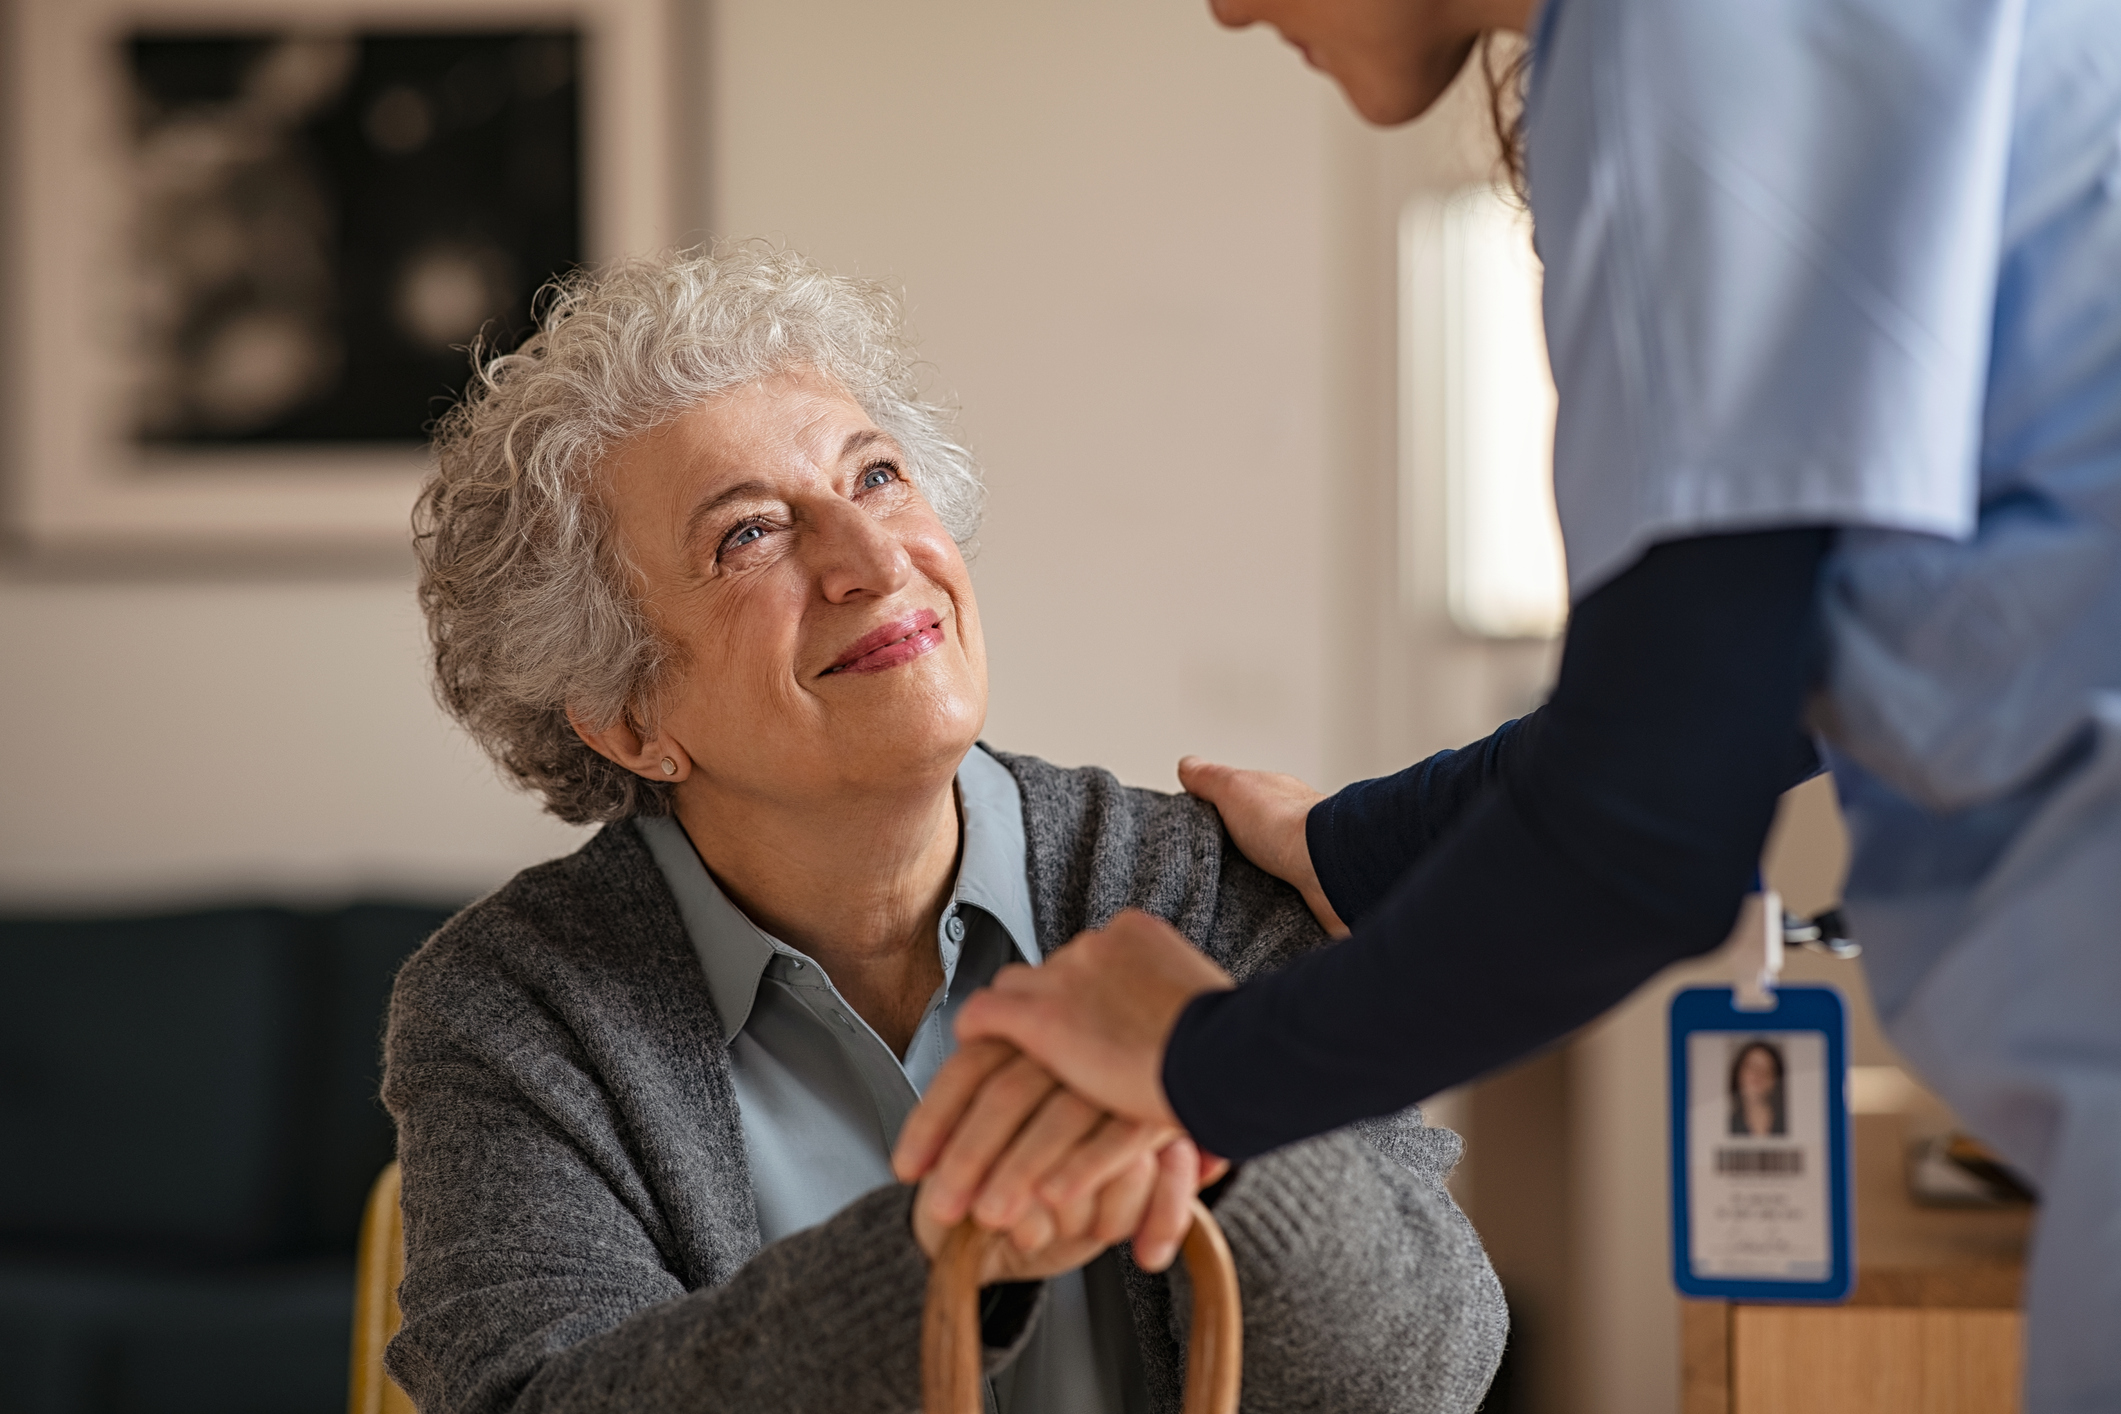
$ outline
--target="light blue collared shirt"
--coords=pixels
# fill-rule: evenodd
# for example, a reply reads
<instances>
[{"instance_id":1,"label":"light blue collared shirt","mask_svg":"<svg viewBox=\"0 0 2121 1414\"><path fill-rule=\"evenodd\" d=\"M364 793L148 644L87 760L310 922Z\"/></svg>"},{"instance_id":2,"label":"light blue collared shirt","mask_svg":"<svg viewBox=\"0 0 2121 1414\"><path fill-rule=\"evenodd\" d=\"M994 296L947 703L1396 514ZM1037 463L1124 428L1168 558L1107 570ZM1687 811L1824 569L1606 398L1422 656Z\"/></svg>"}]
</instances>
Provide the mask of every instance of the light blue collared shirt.
<instances>
[{"instance_id":1,"label":"light blue collared shirt","mask_svg":"<svg viewBox=\"0 0 2121 1414\"><path fill-rule=\"evenodd\" d=\"M901 1060L846 1001L817 962L760 930L723 894L675 817L640 817L635 821L674 895L729 1042L730 1065L763 1240L768 1243L826 1220L857 1198L896 1181L888 1161L903 1122L956 1044L953 1022L963 1001L1010 961L1041 962L1030 901L1020 791L1005 767L976 747L958 770L957 787L962 826L960 873L938 927L937 943L944 976ZM1017 1358L989 1384L989 1406L1003 1414L1141 1414L1149 1403L1117 1260L1109 1253L1081 1271L1050 1280L1041 1319Z\"/></svg>"}]
</instances>

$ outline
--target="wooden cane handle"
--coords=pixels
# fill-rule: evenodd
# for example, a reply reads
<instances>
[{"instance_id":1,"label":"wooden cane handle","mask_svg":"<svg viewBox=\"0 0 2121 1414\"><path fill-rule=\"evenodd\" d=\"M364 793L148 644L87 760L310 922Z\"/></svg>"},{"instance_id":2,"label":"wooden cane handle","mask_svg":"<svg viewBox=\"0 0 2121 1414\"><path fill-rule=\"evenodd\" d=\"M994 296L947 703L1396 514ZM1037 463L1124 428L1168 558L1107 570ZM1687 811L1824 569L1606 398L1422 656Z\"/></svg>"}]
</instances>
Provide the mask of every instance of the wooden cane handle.
<instances>
[{"instance_id":1,"label":"wooden cane handle","mask_svg":"<svg viewBox=\"0 0 2121 1414\"><path fill-rule=\"evenodd\" d=\"M1238 1283L1231 1252L1221 1228L1207 1208L1196 1198L1191 1205L1193 1223L1181 1247L1193 1291L1192 1315L1182 1414L1237 1414L1240 1395L1242 1367L1242 1318Z\"/></svg>"},{"instance_id":2,"label":"wooden cane handle","mask_svg":"<svg viewBox=\"0 0 2121 1414\"><path fill-rule=\"evenodd\" d=\"M979 1327L979 1276L989 1251L1002 1235L982 1228L968 1218L946 1233L931 1266L924 1307L922 1331L922 1385L924 1414L982 1414L982 1344Z\"/></svg>"},{"instance_id":3,"label":"wooden cane handle","mask_svg":"<svg viewBox=\"0 0 2121 1414\"><path fill-rule=\"evenodd\" d=\"M923 1414L982 1414L982 1346L979 1327L979 1277L989 1250L1000 1237L968 1219L947 1233L931 1268L924 1312L922 1342ZM1236 1275L1228 1244L1210 1212L1196 1198L1191 1207L1192 1224L1181 1248L1194 1292L1182 1414L1237 1414L1242 1368L1242 1319Z\"/></svg>"}]
</instances>

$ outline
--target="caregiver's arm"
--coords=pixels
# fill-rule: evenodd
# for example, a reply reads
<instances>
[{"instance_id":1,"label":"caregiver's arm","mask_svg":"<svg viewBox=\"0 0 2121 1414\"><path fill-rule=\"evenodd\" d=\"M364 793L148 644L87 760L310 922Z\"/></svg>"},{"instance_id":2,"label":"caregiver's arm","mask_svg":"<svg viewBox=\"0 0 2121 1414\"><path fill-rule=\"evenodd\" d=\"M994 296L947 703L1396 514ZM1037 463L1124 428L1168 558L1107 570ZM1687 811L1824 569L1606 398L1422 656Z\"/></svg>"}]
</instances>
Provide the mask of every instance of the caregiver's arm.
<instances>
[{"instance_id":1,"label":"caregiver's arm","mask_svg":"<svg viewBox=\"0 0 2121 1414\"><path fill-rule=\"evenodd\" d=\"M1392 776L1355 783L1329 799L1293 775L1232 767L1189 755L1179 761L1178 776L1187 792L1214 804L1232 841L1254 864L1297 889L1321 926L1335 939L1348 935L1347 919L1357 918L1497 778L1535 714L1505 723L1485 739L1460 749L1440 752Z\"/></svg>"},{"instance_id":2,"label":"caregiver's arm","mask_svg":"<svg viewBox=\"0 0 2121 1414\"><path fill-rule=\"evenodd\" d=\"M1176 1021L1161 1075L1171 1108L1210 1151L1246 1156L1359 1117L1387 1112L1528 1053L1599 1014L1667 963L1714 948L1727 934L1756 867L1777 798L1793 777L1793 736L1815 667L1815 586L1831 533L1822 528L1693 538L1659 546L1580 604L1571 621L1558 685L1492 792L1363 918L1352 938L1238 990L1196 997ZM1405 1008L1416 998L1452 999L1410 1027ZM1321 879L1338 878L1340 859L1319 862Z\"/></svg>"},{"instance_id":3,"label":"caregiver's arm","mask_svg":"<svg viewBox=\"0 0 2121 1414\"><path fill-rule=\"evenodd\" d=\"M1688 539L1660 546L1576 608L1558 686L1500 779L1361 923L1354 937L1232 991L1197 995L1129 975L1133 959L1160 955L1137 939L1084 953L1082 966L1055 965L1094 934L1053 955L1045 969L1008 969L960 1014L960 1035L1008 1038L1088 1098L1126 1115L1179 1118L1208 1149L1234 1159L1395 1109L1536 1049L1598 1014L1668 962L1712 948L1726 935L1754 871L1779 792L1792 778L1792 737L1814 669L1815 584L1832 532L1801 529ZM1152 920L1123 916L1113 926L1153 930Z\"/></svg>"},{"instance_id":4,"label":"caregiver's arm","mask_svg":"<svg viewBox=\"0 0 2121 1414\"><path fill-rule=\"evenodd\" d=\"M1356 782L1327 797L1288 775L1236 768L1188 756L1179 763L1180 780L1189 792L1215 803L1232 838L1254 863L1300 890L1322 924L1338 938L1378 904L1405 872L1446 834L1525 752L1524 745L1536 734L1543 707L1464 747L1439 752L1392 775ZM1810 732L1799 728L1790 734L1784 788L1794 787L1822 769Z\"/></svg>"},{"instance_id":5,"label":"caregiver's arm","mask_svg":"<svg viewBox=\"0 0 2121 1414\"><path fill-rule=\"evenodd\" d=\"M1360 920L1420 855L1439 841L1488 787L1501 781L1507 764L1513 763L1537 728L1543 708L1521 719L1506 722L1488 737L1460 749L1440 752L1394 775L1358 782L1319 802L1307 815L1303 834L1310 863L1334 912L1351 923Z\"/></svg>"}]
</instances>

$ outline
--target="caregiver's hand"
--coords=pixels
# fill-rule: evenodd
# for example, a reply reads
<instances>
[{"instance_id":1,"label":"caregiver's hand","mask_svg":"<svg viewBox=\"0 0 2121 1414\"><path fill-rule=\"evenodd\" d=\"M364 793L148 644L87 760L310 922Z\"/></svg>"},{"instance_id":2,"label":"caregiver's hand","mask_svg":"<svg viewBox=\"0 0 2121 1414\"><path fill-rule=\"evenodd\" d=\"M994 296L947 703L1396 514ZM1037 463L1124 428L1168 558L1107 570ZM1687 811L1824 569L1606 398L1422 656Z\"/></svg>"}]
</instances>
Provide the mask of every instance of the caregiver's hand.
<instances>
[{"instance_id":1,"label":"caregiver's hand","mask_svg":"<svg viewBox=\"0 0 2121 1414\"><path fill-rule=\"evenodd\" d=\"M1312 863L1305 829L1310 809L1325 796L1292 775L1236 768L1188 755L1178 762L1178 777L1186 791L1215 805L1232 840L1251 863L1298 890L1321 927L1333 938L1346 937L1349 931L1324 893Z\"/></svg>"}]
</instances>

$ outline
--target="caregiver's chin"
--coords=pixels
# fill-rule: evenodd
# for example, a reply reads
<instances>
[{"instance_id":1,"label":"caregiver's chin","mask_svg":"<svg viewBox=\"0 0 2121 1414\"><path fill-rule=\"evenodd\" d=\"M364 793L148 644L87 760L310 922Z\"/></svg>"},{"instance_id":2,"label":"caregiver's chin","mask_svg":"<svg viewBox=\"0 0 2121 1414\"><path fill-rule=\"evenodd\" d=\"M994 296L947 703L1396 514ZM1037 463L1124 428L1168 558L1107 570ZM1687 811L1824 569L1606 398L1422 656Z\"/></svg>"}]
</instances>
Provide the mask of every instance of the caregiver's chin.
<instances>
[{"instance_id":1,"label":"caregiver's chin","mask_svg":"<svg viewBox=\"0 0 2121 1414\"><path fill-rule=\"evenodd\" d=\"M674 782L674 811L725 889L764 930L816 958L901 1055L941 974L932 935L949 891L959 847L953 779L985 720L985 649L967 568L952 535L914 485L902 448L833 380L801 367L726 391L619 447L605 464L601 498L645 609L672 655L644 720L574 726L597 752L649 780Z\"/></svg>"},{"instance_id":2,"label":"caregiver's chin","mask_svg":"<svg viewBox=\"0 0 2121 1414\"><path fill-rule=\"evenodd\" d=\"M1537 0L1209 0L1216 21L1236 29L1263 22L1272 26L1312 65L1337 81L1358 113L1373 125L1394 126L1424 114L1453 82L1482 35L1492 31L1528 32Z\"/></svg>"}]
</instances>

